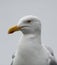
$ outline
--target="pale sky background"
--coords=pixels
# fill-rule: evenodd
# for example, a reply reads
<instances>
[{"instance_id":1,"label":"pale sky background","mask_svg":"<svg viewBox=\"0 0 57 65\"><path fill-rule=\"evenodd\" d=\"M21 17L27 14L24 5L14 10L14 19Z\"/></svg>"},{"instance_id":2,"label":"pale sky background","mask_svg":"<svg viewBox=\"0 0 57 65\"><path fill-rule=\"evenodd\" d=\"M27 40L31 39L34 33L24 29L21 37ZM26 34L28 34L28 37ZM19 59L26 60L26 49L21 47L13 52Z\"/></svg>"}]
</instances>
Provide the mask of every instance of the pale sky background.
<instances>
[{"instance_id":1,"label":"pale sky background","mask_svg":"<svg viewBox=\"0 0 57 65\"><path fill-rule=\"evenodd\" d=\"M49 46L53 49L56 59L57 59L57 0L0 0L0 65L10 65L12 59L11 58L12 54L15 52L18 42L19 39L21 35L20 32L17 32L12 35L8 35L7 32L8 28L13 25L17 24L17 23L21 16L22 17L26 15L34 15L39 16L37 17L41 20L42 26L42 43Z\"/></svg>"}]
</instances>

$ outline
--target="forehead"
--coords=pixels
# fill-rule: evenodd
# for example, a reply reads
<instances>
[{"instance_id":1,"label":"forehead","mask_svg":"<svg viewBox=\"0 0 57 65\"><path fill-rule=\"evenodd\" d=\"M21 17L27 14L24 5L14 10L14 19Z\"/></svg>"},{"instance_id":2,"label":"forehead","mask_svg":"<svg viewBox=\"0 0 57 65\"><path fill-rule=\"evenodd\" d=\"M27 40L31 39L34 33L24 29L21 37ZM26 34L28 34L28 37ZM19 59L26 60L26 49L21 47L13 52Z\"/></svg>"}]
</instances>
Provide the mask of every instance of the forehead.
<instances>
[{"instance_id":1,"label":"forehead","mask_svg":"<svg viewBox=\"0 0 57 65\"><path fill-rule=\"evenodd\" d=\"M40 19L39 21L38 17L30 15L29 16L25 16L20 19L18 23L19 24L25 21L31 20L32 21L38 21L40 24Z\"/></svg>"},{"instance_id":2,"label":"forehead","mask_svg":"<svg viewBox=\"0 0 57 65\"><path fill-rule=\"evenodd\" d=\"M35 20L39 19L35 16L33 16L29 15L31 16L26 16L21 18L20 21L29 20Z\"/></svg>"}]
</instances>

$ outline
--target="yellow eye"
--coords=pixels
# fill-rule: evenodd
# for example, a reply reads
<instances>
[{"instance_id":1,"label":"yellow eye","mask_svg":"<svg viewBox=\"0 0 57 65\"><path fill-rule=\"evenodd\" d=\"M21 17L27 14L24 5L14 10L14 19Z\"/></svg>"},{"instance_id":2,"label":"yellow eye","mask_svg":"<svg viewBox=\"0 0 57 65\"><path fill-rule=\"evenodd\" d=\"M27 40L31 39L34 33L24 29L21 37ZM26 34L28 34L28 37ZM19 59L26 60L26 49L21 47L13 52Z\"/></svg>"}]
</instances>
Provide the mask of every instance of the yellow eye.
<instances>
[{"instance_id":1,"label":"yellow eye","mask_svg":"<svg viewBox=\"0 0 57 65\"><path fill-rule=\"evenodd\" d=\"M31 23L31 20L28 20L27 23Z\"/></svg>"}]
</instances>

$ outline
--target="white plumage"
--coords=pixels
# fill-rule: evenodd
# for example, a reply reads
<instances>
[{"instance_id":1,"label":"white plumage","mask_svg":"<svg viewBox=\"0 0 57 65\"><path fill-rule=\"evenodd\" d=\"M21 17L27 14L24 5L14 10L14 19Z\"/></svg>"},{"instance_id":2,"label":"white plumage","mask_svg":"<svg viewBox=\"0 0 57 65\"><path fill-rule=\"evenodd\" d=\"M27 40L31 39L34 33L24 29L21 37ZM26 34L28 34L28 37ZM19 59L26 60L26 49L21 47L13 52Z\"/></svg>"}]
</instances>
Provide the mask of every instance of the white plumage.
<instances>
[{"instance_id":1,"label":"white plumage","mask_svg":"<svg viewBox=\"0 0 57 65\"><path fill-rule=\"evenodd\" d=\"M55 62L53 51L49 50L51 49L47 47L46 49L46 47L42 45L41 40L41 23L39 19L35 16L29 15L30 16L26 16L20 19L18 23L15 27L10 28L8 33L12 33L19 30L21 31L23 35L22 36L20 40L19 39L19 44L14 57L14 54L12 58L13 58L11 65L57 65L56 60Z\"/></svg>"}]
</instances>

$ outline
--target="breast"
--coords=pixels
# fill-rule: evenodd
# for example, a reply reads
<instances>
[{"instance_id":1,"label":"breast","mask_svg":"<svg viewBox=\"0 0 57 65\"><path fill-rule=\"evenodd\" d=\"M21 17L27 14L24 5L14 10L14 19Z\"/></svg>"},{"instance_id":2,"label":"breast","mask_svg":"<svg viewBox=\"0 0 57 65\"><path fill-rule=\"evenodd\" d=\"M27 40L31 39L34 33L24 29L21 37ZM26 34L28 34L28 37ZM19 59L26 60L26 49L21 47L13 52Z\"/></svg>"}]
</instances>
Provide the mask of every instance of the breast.
<instances>
[{"instance_id":1,"label":"breast","mask_svg":"<svg viewBox=\"0 0 57 65\"><path fill-rule=\"evenodd\" d=\"M26 49L28 50L23 50L19 52L16 56L14 63L14 65L44 65L48 64L47 59L47 55L41 51L37 51L39 52L31 50ZM42 53L41 54L41 52L42 52Z\"/></svg>"},{"instance_id":2,"label":"breast","mask_svg":"<svg viewBox=\"0 0 57 65\"><path fill-rule=\"evenodd\" d=\"M37 46L36 42L31 43L33 42L31 41L30 41L26 39L26 41L24 38L24 40L20 42L17 53L16 52L15 62L14 60L14 65L45 65L49 63L47 61L48 57L48 56L43 47L40 45Z\"/></svg>"}]
</instances>

